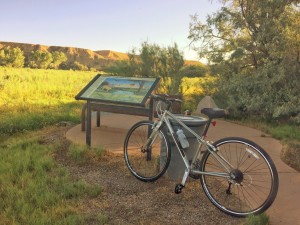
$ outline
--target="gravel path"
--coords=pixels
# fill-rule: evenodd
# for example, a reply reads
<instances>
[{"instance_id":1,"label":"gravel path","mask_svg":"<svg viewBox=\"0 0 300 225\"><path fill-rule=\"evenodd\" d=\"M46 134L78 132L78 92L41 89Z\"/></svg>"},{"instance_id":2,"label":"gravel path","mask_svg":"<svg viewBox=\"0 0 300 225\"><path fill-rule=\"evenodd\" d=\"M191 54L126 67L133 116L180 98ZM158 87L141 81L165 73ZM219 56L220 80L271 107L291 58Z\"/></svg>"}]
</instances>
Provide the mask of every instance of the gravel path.
<instances>
[{"instance_id":1,"label":"gravel path","mask_svg":"<svg viewBox=\"0 0 300 225\"><path fill-rule=\"evenodd\" d=\"M182 225L201 224L209 225L226 224L242 224L245 220L235 218L227 215L221 212L210 203L203 191L199 181L190 179L182 193L178 195L174 193L175 182L162 177L158 181L151 183L147 183L140 181L132 176L125 165L122 154L111 153L107 153L100 159L87 161L84 165L79 165L70 160L67 153L68 147L68 141L63 138L61 148L57 152L56 159L58 163L66 168L74 179L82 179L91 184L98 184L103 190L101 194L95 199L85 199L82 207L84 213L96 215L100 213L108 216L108 224L153 224L157 225L162 224L178 224Z\"/></svg>"}]
</instances>

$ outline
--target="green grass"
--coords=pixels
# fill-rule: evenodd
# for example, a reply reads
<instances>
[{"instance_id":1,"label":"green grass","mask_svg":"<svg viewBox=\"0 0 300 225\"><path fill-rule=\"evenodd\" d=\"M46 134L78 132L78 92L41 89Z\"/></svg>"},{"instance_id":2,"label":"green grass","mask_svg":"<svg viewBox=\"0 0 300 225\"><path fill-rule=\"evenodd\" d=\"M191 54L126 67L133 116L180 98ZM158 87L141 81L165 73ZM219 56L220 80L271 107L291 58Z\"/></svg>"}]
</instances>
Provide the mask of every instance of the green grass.
<instances>
[{"instance_id":1,"label":"green grass","mask_svg":"<svg viewBox=\"0 0 300 225\"><path fill-rule=\"evenodd\" d=\"M81 109L84 102L75 100L75 97L82 89L96 74L96 72L84 71L48 70L40 69L18 68L12 68L0 67L0 141L2 135L11 135L20 132L35 130L51 125L55 124L61 121L68 121L76 123L80 122ZM185 101L189 103L188 109L193 110L197 103L193 101L191 95L196 94L204 95L209 94L207 84L215 81L216 78L208 77L202 78L185 78L183 81L183 90L185 97ZM215 90L211 90L213 93Z\"/></svg>"},{"instance_id":2,"label":"green grass","mask_svg":"<svg viewBox=\"0 0 300 225\"><path fill-rule=\"evenodd\" d=\"M97 215L83 214L80 203L83 199L96 197L101 194L101 187L89 184L82 180L71 179L67 170L57 165L52 156L59 147L58 144L43 143L39 139L37 133L32 131L58 123L62 121L79 122L83 102L76 101L75 97L82 88L95 76L96 72L45 70L23 68L21 69L0 67L0 224L87 224L91 222L98 224L103 224L107 222L107 217L101 214Z\"/></svg>"},{"instance_id":3,"label":"green grass","mask_svg":"<svg viewBox=\"0 0 300 225\"><path fill-rule=\"evenodd\" d=\"M283 124L281 125L271 125L267 126L266 131L271 134L274 138L282 140L287 140L287 141L291 140L295 140L300 141L300 126L293 125L289 124Z\"/></svg>"},{"instance_id":4,"label":"green grass","mask_svg":"<svg viewBox=\"0 0 300 225\"><path fill-rule=\"evenodd\" d=\"M267 225L271 224L269 222L269 217L264 213L261 214L256 216L252 215L250 215L247 219L246 223L243 225Z\"/></svg>"},{"instance_id":5,"label":"green grass","mask_svg":"<svg viewBox=\"0 0 300 225\"><path fill-rule=\"evenodd\" d=\"M105 151L102 147L91 147L86 145L82 146L84 145L71 144L69 148L68 153L71 159L79 164L84 164L88 161L90 161L94 159L99 158L104 155Z\"/></svg>"},{"instance_id":6,"label":"green grass","mask_svg":"<svg viewBox=\"0 0 300 225\"><path fill-rule=\"evenodd\" d=\"M76 101L75 97L78 93L96 74L95 72L72 71L58 70L49 70L20 68L22 69L0 67L0 135L11 135L17 132L22 132L30 130L36 130L49 125L52 125L61 121L69 121L77 123L80 121L80 113L83 102Z\"/></svg>"},{"instance_id":7,"label":"green grass","mask_svg":"<svg viewBox=\"0 0 300 225\"><path fill-rule=\"evenodd\" d=\"M65 169L58 166L52 156L56 149L57 145L53 144L49 145L39 144L38 138L27 137L19 138L11 138L0 145L0 150L1 154L0 161L0 224L85 224L85 220L91 219L81 214L79 205L81 199L86 197L93 198L101 194L101 187L89 184L82 180L74 180L70 178L68 173ZM105 220L105 216L99 215L99 221Z\"/></svg>"},{"instance_id":8,"label":"green grass","mask_svg":"<svg viewBox=\"0 0 300 225\"><path fill-rule=\"evenodd\" d=\"M255 119L256 118L249 118L241 120L233 120L236 122L240 122L245 125L251 127L261 130L267 133L273 137L281 141L283 148L280 155L282 160L288 165L298 171L300 171L300 126L293 124L281 122L267 122Z\"/></svg>"},{"instance_id":9,"label":"green grass","mask_svg":"<svg viewBox=\"0 0 300 225\"><path fill-rule=\"evenodd\" d=\"M244 125L258 129L263 131L269 134L273 137L277 139L281 140L285 142L296 141L300 141L300 126L295 124L288 123L284 123L283 121L279 122L273 121L275 122L268 121L264 121L251 117L253 118L242 118L244 119L232 118L230 116L229 120L244 124Z\"/></svg>"}]
</instances>

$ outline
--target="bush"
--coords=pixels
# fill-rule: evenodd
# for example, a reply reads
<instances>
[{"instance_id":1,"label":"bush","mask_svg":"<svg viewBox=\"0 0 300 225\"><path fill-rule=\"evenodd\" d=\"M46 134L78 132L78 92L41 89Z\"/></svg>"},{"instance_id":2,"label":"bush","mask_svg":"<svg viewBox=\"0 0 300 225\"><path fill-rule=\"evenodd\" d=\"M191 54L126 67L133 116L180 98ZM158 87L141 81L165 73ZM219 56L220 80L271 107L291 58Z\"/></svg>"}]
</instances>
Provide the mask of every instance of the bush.
<instances>
[{"instance_id":1,"label":"bush","mask_svg":"<svg viewBox=\"0 0 300 225\"><path fill-rule=\"evenodd\" d=\"M283 120L289 120L300 124L300 100L299 95L300 83L295 81L296 77L296 71L289 72L280 65L269 64L247 75L245 74L236 74L228 79L222 78L220 81L220 94L226 97L228 105L232 108L234 114L242 116L258 116L264 119L270 120L274 119Z\"/></svg>"}]
</instances>

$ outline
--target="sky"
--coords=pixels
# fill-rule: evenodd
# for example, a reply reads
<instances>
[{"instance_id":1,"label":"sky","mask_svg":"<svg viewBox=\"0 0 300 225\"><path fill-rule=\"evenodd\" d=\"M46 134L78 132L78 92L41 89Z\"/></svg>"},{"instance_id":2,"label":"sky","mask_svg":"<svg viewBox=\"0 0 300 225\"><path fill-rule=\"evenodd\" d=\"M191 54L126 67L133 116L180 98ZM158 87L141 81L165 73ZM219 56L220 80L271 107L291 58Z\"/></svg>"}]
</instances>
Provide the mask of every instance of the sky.
<instances>
[{"instance_id":1,"label":"sky","mask_svg":"<svg viewBox=\"0 0 300 225\"><path fill-rule=\"evenodd\" d=\"M189 46L190 40L187 38L189 34L189 24L191 20L190 16L197 14L200 21L205 22L207 15L217 11L222 5L216 0L213 1L209 0L1 0L0 5L0 41L5 41L35 44L86 48L94 51L99 50L110 50L127 53L134 48L139 49L144 41L164 47L171 46L177 42L180 51L184 52L184 59L199 60L197 53L192 50Z\"/></svg>"}]
</instances>

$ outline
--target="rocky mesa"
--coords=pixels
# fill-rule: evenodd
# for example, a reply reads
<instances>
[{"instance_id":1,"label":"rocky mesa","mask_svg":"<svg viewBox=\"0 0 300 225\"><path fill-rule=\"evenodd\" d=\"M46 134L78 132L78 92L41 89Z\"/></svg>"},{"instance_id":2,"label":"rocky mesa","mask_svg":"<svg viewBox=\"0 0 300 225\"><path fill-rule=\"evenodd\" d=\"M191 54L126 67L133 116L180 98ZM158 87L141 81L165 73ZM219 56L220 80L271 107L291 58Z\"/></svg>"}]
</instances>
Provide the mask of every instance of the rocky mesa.
<instances>
[{"instance_id":1,"label":"rocky mesa","mask_svg":"<svg viewBox=\"0 0 300 225\"><path fill-rule=\"evenodd\" d=\"M109 50L105 50L93 51L88 49L72 47L53 46L49 46L37 44L20 43L12 42L6 42L0 41L0 49L7 47L14 48L20 48L23 52L25 57L28 57L31 52L39 50L51 52L58 51L65 53L67 57L67 63L71 63L78 62L90 68L94 68L99 70L104 67L108 65L112 62L118 60L127 60L129 56L125 53L122 53Z\"/></svg>"},{"instance_id":2,"label":"rocky mesa","mask_svg":"<svg viewBox=\"0 0 300 225\"><path fill-rule=\"evenodd\" d=\"M8 42L0 41L0 49L7 47L14 48L20 48L23 52L27 59L31 52L39 50L43 51L47 51L51 53L55 51L63 52L67 57L66 64L71 64L77 62L84 65L89 68L94 68L100 70L109 65L114 61L127 60L129 59L128 54L114 51L110 50L103 50L93 51L89 49L80 48L74 47L50 46L43 45L37 44L22 43L12 42ZM189 60L185 60L185 65L198 65L202 63L195 61Z\"/></svg>"}]
</instances>

